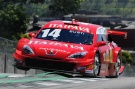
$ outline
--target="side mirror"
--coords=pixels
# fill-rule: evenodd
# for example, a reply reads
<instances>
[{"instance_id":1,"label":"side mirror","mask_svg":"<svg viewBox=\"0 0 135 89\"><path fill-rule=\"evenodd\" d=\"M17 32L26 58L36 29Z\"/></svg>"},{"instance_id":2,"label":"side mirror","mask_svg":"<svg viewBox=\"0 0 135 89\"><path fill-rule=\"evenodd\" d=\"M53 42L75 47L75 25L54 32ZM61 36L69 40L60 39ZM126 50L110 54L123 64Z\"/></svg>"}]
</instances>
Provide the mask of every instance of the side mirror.
<instances>
[{"instance_id":1,"label":"side mirror","mask_svg":"<svg viewBox=\"0 0 135 89\"><path fill-rule=\"evenodd\" d=\"M29 36L30 38L35 37L35 33L31 32L30 31Z\"/></svg>"},{"instance_id":2,"label":"side mirror","mask_svg":"<svg viewBox=\"0 0 135 89\"><path fill-rule=\"evenodd\" d=\"M100 46L106 45L106 42L102 41L100 43L99 41L96 45L97 47Z\"/></svg>"}]
</instances>

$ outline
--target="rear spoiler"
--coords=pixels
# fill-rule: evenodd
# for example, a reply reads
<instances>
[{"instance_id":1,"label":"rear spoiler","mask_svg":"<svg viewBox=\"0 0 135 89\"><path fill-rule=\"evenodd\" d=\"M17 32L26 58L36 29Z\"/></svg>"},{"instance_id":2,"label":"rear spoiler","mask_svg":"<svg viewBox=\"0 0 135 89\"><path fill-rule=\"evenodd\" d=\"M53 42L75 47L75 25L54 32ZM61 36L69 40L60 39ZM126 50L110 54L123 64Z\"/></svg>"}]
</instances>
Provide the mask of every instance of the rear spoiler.
<instances>
[{"instance_id":1,"label":"rear spoiler","mask_svg":"<svg viewBox=\"0 0 135 89\"><path fill-rule=\"evenodd\" d=\"M125 39L127 38L127 32L121 31L108 30L107 29L107 33L110 34L117 35L124 36L124 40Z\"/></svg>"}]
</instances>

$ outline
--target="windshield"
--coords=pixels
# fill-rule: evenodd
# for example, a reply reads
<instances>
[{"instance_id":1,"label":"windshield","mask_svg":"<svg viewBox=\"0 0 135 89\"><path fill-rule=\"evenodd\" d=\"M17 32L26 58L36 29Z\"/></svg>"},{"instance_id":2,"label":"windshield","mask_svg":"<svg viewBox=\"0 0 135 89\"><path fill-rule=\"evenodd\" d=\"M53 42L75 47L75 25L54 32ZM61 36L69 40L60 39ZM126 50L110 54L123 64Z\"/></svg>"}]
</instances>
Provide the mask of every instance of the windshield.
<instances>
[{"instance_id":1,"label":"windshield","mask_svg":"<svg viewBox=\"0 0 135 89\"><path fill-rule=\"evenodd\" d=\"M50 29L43 29L36 37L36 38L48 40L54 40L62 42L68 42L80 44L92 44L93 42L92 43L93 35L91 34L82 32L73 30L58 29L52 28L53 29L48 28Z\"/></svg>"}]
</instances>

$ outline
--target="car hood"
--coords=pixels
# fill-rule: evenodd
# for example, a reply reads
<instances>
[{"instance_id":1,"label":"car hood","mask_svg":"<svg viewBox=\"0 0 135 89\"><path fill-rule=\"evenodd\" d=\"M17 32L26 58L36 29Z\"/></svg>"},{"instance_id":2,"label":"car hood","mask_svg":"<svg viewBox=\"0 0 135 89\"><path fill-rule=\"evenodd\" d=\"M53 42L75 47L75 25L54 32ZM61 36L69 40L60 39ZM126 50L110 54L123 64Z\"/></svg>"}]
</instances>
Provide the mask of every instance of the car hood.
<instances>
[{"instance_id":1,"label":"car hood","mask_svg":"<svg viewBox=\"0 0 135 89\"><path fill-rule=\"evenodd\" d=\"M36 56L37 55L39 57L45 57L58 58L62 59L67 57L72 54L77 52L81 52L88 51L90 49L90 45L77 44L73 43L62 42L54 41L47 40L37 39L34 38L32 39L28 42L28 44L33 50Z\"/></svg>"}]
</instances>

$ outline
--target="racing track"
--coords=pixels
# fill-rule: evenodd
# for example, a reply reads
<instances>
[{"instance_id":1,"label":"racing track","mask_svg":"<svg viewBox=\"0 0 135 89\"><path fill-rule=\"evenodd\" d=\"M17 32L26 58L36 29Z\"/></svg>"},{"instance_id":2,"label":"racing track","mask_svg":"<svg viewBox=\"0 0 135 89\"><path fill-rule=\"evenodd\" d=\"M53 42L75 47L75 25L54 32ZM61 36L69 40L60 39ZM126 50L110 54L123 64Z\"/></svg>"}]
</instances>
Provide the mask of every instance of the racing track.
<instances>
[{"instance_id":1,"label":"racing track","mask_svg":"<svg viewBox=\"0 0 135 89\"><path fill-rule=\"evenodd\" d=\"M106 78L102 77L98 78L82 77L82 76L71 77L59 74L48 72L44 73L35 75L30 75L12 74L0 74L0 89L135 89L135 77L133 76L127 77L129 76L124 77L122 74L119 78L115 78L109 79L111 78Z\"/></svg>"}]
</instances>

